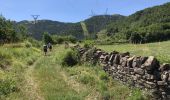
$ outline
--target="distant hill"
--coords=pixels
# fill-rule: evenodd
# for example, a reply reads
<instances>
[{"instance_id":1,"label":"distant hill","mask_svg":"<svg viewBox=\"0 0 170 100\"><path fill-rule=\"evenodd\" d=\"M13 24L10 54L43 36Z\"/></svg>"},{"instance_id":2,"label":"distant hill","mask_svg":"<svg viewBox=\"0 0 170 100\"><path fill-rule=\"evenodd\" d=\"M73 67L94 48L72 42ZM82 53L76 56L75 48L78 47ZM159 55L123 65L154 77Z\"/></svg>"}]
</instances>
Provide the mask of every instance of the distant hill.
<instances>
[{"instance_id":1,"label":"distant hill","mask_svg":"<svg viewBox=\"0 0 170 100\"><path fill-rule=\"evenodd\" d=\"M16 23L17 25L21 25L21 24L27 27L28 31L33 34L33 38L34 37L37 39L41 39L42 37L42 33L45 32L49 32L50 34L63 35L72 35L78 38L79 39L83 39L84 37L83 29L80 22L74 23L67 23L55 21L49 20L38 20L38 23L35 25L33 22L29 21L25 21L27 20ZM112 22L116 22L118 20L125 18L125 16L119 15L100 15L89 18L83 21L86 25L87 29L91 35L91 33L96 33L105 28L106 28L107 25Z\"/></svg>"},{"instance_id":2,"label":"distant hill","mask_svg":"<svg viewBox=\"0 0 170 100\"><path fill-rule=\"evenodd\" d=\"M119 20L119 21L115 23L111 23L111 24L107 26L107 32L113 36L114 35L124 33L124 36L125 34L127 40L131 40L133 42L139 42L143 41L144 42L148 42L161 41L170 39L170 3L166 3L166 4L161 5L149 8L143 9L145 10L138 11L135 13L127 17L122 20Z\"/></svg>"}]
</instances>

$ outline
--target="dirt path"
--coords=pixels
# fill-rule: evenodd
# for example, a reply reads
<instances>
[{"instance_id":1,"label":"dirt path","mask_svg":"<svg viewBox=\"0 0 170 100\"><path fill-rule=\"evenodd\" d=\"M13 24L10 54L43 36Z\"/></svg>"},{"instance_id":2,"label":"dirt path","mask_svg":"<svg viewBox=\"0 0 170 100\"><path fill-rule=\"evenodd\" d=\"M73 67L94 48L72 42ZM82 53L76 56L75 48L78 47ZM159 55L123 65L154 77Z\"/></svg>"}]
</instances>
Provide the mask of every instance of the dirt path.
<instances>
[{"instance_id":1,"label":"dirt path","mask_svg":"<svg viewBox=\"0 0 170 100\"><path fill-rule=\"evenodd\" d=\"M80 93L82 91L87 91L88 88L84 85L76 81L75 78L77 76L68 77L65 72L62 71L61 74L62 75L65 82L73 89L78 93ZM98 92L94 89L88 94L90 95L88 95L83 99L88 100L98 100L100 97L100 93Z\"/></svg>"},{"instance_id":2,"label":"dirt path","mask_svg":"<svg viewBox=\"0 0 170 100\"><path fill-rule=\"evenodd\" d=\"M62 75L65 82L73 89L78 93L82 92L80 91L85 91L86 89L86 87L78 82L74 79L74 76L70 77L69 77L64 73L66 72L61 72L61 76Z\"/></svg>"},{"instance_id":3,"label":"dirt path","mask_svg":"<svg viewBox=\"0 0 170 100\"><path fill-rule=\"evenodd\" d=\"M23 90L24 88L23 92L24 91L26 96L28 100L46 100L41 96L40 92L37 82L34 77L33 74L34 67L35 67L37 62L38 62L43 58L38 59L35 63L34 61L34 64L32 66L28 66L28 68L25 73L24 75L25 81L24 87Z\"/></svg>"}]
</instances>

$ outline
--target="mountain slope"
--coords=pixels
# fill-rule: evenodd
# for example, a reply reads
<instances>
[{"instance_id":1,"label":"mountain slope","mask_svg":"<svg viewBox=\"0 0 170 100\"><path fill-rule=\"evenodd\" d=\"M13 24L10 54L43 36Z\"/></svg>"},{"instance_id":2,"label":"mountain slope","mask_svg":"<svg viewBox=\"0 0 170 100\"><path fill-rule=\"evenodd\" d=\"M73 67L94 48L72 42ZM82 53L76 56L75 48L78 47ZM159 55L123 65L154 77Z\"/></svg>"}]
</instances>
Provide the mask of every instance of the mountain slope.
<instances>
[{"instance_id":1,"label":"mountain slope","mask_svg":"<svg viewBox=\"0 0 170 100\"><path fill-rule=\"evenodd\" d=\"M169 11L170 7L170 3L166 3L166 4L149 8L147 8L143 10L137 12L127 17L126 18L115 23L111 23L107 28L107 32L114 35L117 33L123 33L126 35L126 39L128 39L132 41L133 42L141 42L141 41L145 42L149 42L166 40L170 39L170 13Z\"/></svg>"},{"instance_id":2,"label":"mountain slope","mask_svg":"<svg viewBox=\"0 0 170 100\"><path fill-rule=\"evenodd\" d=\"M74 23L65 23L56 21L46 20L39 20L37 24L36 25L31 22L27 21L22 21L17 23L17 25L21 25L21 24L27 27L29 32L32 33L33 33L33 37L35 37L37 39L41 39L43 31L44 32L49 32L50 34L63 35L72 35L80 39L84 38L84 33L80 22ZM117 15L98 15L100 16L95 16L88 19L84 20L84 22L86 25L89 32L90 33L96 33L105 28L110 22L114 22L120 19L123 19L124 17L125 16Z\"/></svg>"}]
</instances>

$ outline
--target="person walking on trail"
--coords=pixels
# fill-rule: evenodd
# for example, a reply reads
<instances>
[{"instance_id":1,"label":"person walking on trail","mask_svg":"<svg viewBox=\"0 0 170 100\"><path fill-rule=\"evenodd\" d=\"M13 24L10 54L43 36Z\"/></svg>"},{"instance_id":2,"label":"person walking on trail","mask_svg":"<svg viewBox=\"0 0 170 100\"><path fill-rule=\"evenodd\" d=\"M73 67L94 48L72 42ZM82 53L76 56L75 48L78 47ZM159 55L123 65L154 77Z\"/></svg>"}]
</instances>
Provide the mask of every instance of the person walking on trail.
<instances>
[{"instance_id":1,"label":"person walking on trail","mask_svg":"<svg viewBox=\"0 0 170 100\"><path fill-rule=\"evenodd\" d=\"M69 43L65 41L64 44L65 42L65 49L69 48Z\"/></svg>"},{"instance_id":2,"label":"person walking on trail","mask_svg":"<svg viewBox=\"0 0 170 100\"><path fill-rule=\"evenodd\" d=\"M52 44L50 43L48 43L48 47L51 52L52 50Z\"/></svg>"},{"instance_id":3,"label":"person walking on trail","mask_svg":"<svg viewBox=\"0 0 170 100\"><path fill-rule=\"evenodd\" d=\"M43 48L44 54L46 57L47 53L47 49L48 49L47 45L44 45Z\"/></svg>"}]
</instances>

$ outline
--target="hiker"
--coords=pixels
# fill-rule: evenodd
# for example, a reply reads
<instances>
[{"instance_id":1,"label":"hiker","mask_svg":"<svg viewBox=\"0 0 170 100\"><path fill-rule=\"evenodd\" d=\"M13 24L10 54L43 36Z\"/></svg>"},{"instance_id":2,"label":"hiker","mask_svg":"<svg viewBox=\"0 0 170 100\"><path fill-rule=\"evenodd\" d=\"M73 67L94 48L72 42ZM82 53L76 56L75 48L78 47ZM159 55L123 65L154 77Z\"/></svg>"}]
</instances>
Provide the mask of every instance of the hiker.
<instances>
[{"instance_id":1,"label":"hiker","mask_svg":"<svg viewBox=\"0 0 170 100\"><path fill-rule=\"evenodd\" d=\"M52 47L51 43L48 43L48 47L50 51L52 51Z\"/></svg>"},{"instance_id":2,"label":"hiker","mask_svg":"<svg viewBox=\"0 0 170 100\"><path fill-rule=\"evenodd\" d=\"M65 49L69 48L69 43L65 41Z\"/></svg>"},{"instance_id":3,"label":"hiker","mask_svg":"<svg viewBox=\"0 0 170 100\"><path fill-rule=\"evenodd\" d=\"M48 49L47 45L44 45L43 48L45 56L46 56L47 52L47 47Z\"/></svg>"}]
</instances>

